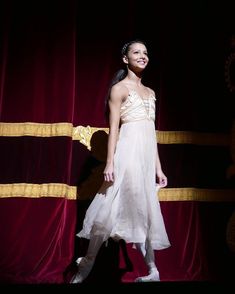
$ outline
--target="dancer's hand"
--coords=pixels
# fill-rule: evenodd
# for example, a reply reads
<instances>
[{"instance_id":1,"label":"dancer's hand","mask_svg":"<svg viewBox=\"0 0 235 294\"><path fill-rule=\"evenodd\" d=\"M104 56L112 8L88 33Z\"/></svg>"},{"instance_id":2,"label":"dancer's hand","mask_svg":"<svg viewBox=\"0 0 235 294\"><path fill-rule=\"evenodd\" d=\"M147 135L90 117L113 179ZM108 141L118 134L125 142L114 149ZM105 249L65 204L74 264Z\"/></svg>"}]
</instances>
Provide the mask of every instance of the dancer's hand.
<instances>
[{"instance_id":1,"label":"dancer's hand","mask_svg":"<svg viewBox=\"0 0 235 294\"><path fill-rule=\"evenodd\" d=\"M162 187L166 187L168 183L167 178L163 172L162 171L162 170L158 171L157 171L156 175L157 179L157 183Z\"/></svg>"},{"instance_id":2,"label":"dancer's hand","mask_svg":"<svg viewBox=\"0 0 235 294\"><path fill-rule=\"evenodd\" d=\"M113 164L106 164L106 166L103 173L104 175L104 180L107 182L113 182L114 180L114 171Z\"/></svg>"}]
</instances>

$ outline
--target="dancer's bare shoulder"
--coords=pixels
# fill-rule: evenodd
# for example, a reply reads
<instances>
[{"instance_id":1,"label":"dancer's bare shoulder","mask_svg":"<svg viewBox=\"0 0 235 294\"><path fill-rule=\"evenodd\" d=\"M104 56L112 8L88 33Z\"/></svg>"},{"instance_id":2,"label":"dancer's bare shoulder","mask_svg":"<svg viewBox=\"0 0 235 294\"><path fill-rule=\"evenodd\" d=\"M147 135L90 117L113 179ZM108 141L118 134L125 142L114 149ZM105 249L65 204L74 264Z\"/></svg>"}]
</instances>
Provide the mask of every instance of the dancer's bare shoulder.
<instances>
[{"instance_id":1,"label":"dancer's bare shoulder","mask_svg":"<svg viewBox=\"0 0 235 294\"><path fill-rule=\"evenodd\" d=\"M155 92L152 88L148 87L146 87L147 90L149 94L149 96L154 96L155 97L156 96Z\"/></svg>"},{"instance_id":2,"label":"dancer's bare shoulder","mask_svg":"<svg viewBox=\"0 0 235 294\"><path fill-rule=\"evenodd\" d=\"M125 101L126 97L129 95L129 91L126 85L122 82L123 81L119 82L113 86L112 86L110 94L110 99L113 101L118 101L122 102Z\"/></svg>"}]
</instances>

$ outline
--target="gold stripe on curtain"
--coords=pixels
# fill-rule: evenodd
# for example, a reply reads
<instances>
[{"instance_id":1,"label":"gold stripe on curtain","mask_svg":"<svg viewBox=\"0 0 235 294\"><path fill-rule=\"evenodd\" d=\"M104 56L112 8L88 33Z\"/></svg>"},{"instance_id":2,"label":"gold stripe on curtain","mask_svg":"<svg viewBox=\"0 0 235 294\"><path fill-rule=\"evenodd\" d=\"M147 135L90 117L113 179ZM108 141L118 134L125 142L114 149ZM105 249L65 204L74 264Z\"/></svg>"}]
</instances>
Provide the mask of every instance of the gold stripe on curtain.
<instances>
[{"instance_id":1,"label":"gold stripe on curtain","mask_svg":"<svg viewBox=\"0 0 235 294\"><path fill-rule=\"evenodd\" d=\"M39 123L29 122L25 122L23 123L0 123L0 136L7 136L11 137L28 136L43 137L64 136L71 136L72 138L73 131L73 127L71 123L64 122L58 123Z\"/></svg>"},{"instance_id":2,"label":"gold stripe on curtain","mask_svg":"<svg viewBox=\"0 0 235 294\"><path fill-rule=\"evenodd\" d=\"M14 183L12 184L0 184L0 198L22 197L31 198L51 197L62 198L66 198L71 200L77 198L77 187L64 184L60 183L35 184L27 183Z\"/></svg>"},{"instance_id":3,"label":"gold stripe on curtain","mask_svg":"<svg viewBox=\"0 0 235 294\"><path fill-rule=\"evenodd\" d=\"M162 201L204 201L217 202L215 201L222 202L226 201L225 202L229 201L234 202L235 200L235 189L204 189L189 187L185 188L165 188L160 190L159 195L159 200Z\"/></svg>"},{"instance_id":4,"label":"gold stripe on curtain","mask_svg":"<svg viewBox=\"0 0 235 294\"><path fill-rule=\"evenodd\" d=\"M108 128L100 128L88 126L77 126L73 127L71 123L62 122L58 123L50 123L52 124L40 123L26 122L24 123L0 123L0 136L16 137L21 136L51 137L56 136L67 136L72 137L73 140L79 140L83 144L90 150L90 141L93 134L98 131L102 130L108 133ZM231 140L229 134L219 133L204 133L184 131L156 131L156 135L159 143L162 144L187 144L208 145L225 146L229 145Z\"/></svg>"},{"instance_id":5,"label":"gold stripe on curtain","mask_svg":"<svg viewBox=\"0 0 235 294\"><path fill-rule=\"evenodd\" d=\"M71 200L79 200L79 195L77 195L77 187L64 184L57 183L39 184L17 183L11 184L0 184L0 198L11 198L16 197L37 198L47 197L60 198L65 198ZM235 189L201 189L190 187L192 188L165 188L160 190L159 195L159 201L193 201L228 202L226 201L235 202Z\"/></svg>"}]
</instances>

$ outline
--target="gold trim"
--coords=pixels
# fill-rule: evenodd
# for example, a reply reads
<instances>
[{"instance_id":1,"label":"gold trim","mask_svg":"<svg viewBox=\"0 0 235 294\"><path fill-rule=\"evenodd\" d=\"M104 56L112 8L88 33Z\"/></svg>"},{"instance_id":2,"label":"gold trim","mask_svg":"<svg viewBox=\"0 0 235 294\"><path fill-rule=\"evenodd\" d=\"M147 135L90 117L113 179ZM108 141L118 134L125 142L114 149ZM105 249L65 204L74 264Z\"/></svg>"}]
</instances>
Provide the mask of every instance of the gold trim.
<instances>
[{"instance_id":1,"label":"gold trim","mask_svg":"<svg viewBox=\"0 0 235 294\"><path fill-rule=\"evenodd\" d=\"M77 187L64 184L60 183L36 184L22 183L15 183L11 184L0 184L0 198L22 197L31 198L51 197L56 198L66 198L70 200L74 200L79 199L79 194L77 197ZM223 190L207 189L201 189L190 187L192 188L166 188L160 189L159 194L159 201L198 201L221 202L228 202L226 201L235 202L235 189L228 190L224 189Z\"/></svg>"},{"instance_id":2,"label":"gold trim","mask_svg":"<svg viewBox=\"0 0 235 294\"><path fill-rule=\"evenodd\" d=\"M225 190L227 189L202 189L196 188L190 187L192 188L168 188L160 189L159 194L159 201L199 201L220 202L234 202L235 200L235 189Z\"/></svg>"},{"instance_id":3,"label":"gold trim","mask_svg":"<svg viewBox=\"0 0 235 294\"><path fill-rule=\"evenodd\" d=\"M22 197L31 198L51 197L66 198L72 200L77 198L77 189L75 186L71 186L64 184L57 183L41 184L16 183L12 184L0 184L0 198Z\"/></svg>"},{"instance_id":4,"label":"gold trim","mask_svg":"<svg viewBox=\"0 0 235 294\"><path fill-rule=\"evenodd\" d=\"M91 151L91 146L90 144L92 136L94 133L100 130L104 130L108 135L109 129L107 128L99 128L87 126L88 127L80 126L76 126L78 127L74 127L73 132L73 140L79 140L81 144L85 145L89 151L90 149Z\"/></svg>"},{"instance_id":5,"label":"gold trim","mask_svg":"<svg viewBox=\"0 0 235 294\"><path fill-rule=\"evenodd\" d=\"M217 133L200 133L196 132L180 131L156 131L157 135L158 143L163 144L185 144L206 145L225 146L229 145L230 141L230 136L229 134Z\"/></svg>"},{"instance_id":6,"label":"gold trim","mask_svg":"<svg viewBox=\"0 0 235 294\"><path fill-rule=\"evenodd\" d=\"M63 122L59 123L51 123L45 124L47 123L40 123L26 122L24 123L0 123L0 136L7 136L11 137L26 136L47 137L62 136L68 136L72 137L73 131L73 125L70 123Z\"/></svg>"},{"instance_id":7,"label":"gold trim","mask_svg":"<svg viewBox=\"0 0 235 294\"><path fill-rule=\"evenodd\" d=\"M90 150L90 141L93 134L99 130L103 130L108 133L109 128L102 128L87 126L77 126L75 127L70 123L63 122L59 123L54 123L50 124L42 123L24 122L26 123L0 123L0 136L7 136L12 137L27 136L46 137L63 136L67 136L72 137L72 140L79 140L83 144ZM221 133L200 133L184 131L156 131L156 135L159 143L162 144L188 144L207 145L226 146L230 144L230 135Z\"/></svg>"}]
</instances>

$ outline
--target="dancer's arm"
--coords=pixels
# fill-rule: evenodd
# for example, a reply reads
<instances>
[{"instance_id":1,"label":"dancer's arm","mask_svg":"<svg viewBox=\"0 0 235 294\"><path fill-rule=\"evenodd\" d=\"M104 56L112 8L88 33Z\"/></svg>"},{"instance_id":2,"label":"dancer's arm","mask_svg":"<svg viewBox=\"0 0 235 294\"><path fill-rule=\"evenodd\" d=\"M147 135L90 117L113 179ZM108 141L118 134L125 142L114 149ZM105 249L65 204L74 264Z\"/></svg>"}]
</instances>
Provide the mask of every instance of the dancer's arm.
<instances>
[{"instance_id":1,"label":"dancer's arm","mask_svg":"<svg viewBox=\"0 0 235 294\"><path fill-rule=\"evenodd\" d=\"M113 86L110 93L109 106L109 134L108 138L107 155L106 166L104 170L104 178L106 182L114 181L114 155L118 138L119 131L120 115L120 110L122 101L125 94L125 89L123 89L118 85L114 85L116 86Z\"/></svg>"}]
</instances>

